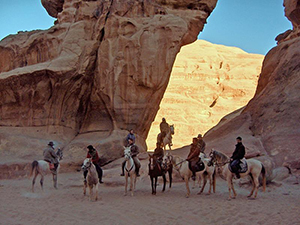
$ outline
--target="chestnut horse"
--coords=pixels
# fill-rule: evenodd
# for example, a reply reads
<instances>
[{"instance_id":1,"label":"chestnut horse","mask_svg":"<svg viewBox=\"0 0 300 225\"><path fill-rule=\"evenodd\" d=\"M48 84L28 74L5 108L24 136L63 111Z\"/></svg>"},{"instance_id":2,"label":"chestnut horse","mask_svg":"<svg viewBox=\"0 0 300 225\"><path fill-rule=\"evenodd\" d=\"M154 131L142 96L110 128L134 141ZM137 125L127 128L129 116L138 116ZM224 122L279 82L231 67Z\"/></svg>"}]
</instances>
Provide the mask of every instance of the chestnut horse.
<instances>
[{"instance_id":1,"label":"chestnut horse","mask_svg":"<svg viewBox=\"0 0 300 225\"><path fill-rule=\"evenodd\" d=\"M166 174L166 172L163 167L159 163L157 160L156 156L154 156L150 154L148 154L149 158L149 166L148 164L149 170L149 174L151 181L152 191L152 195L156 195L157 180L158 176L162 176L163 180L163 188L162 192L166 191L165 190L166 180L165 172ZM155 182L152 181L155 180Z\"/></svg>"}]
</instances>

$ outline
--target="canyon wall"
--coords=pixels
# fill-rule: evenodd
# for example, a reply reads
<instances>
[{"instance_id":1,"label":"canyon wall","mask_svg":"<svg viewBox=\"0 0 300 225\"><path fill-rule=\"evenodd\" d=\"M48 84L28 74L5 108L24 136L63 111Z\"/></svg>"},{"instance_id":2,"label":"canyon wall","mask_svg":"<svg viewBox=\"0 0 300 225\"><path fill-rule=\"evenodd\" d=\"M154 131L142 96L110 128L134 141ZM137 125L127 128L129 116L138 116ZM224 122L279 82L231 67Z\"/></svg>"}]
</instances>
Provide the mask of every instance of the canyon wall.
<instances>
[{"instance_id":1,"label":"canyon wall","mask_svg":"<svg viewBox=\"0 0 300 225\"><path fill-rule=\"evenodd\" d=\"M175 124L175 134L173 137L173 148L177 148L191 143L193 137L197 136L199 133L203 134L218 123L220 119L229 113L245 106L254 95L264 56L256 54L250 54L245 52L239 48L213 44L203 40L197 40L197 41L182 48L178 54L175 61L168 86L165 93L155 120L152 124L147 140L147 145L151 151L155 148L156 137L159 132L159 124L164 116L169 124Z\"/></svg>"},{"instance_id":2,"label":"canyon wall","mask_svg":"<svg viewBox=\"0 0 300 225\"><path fill-rule=\"evenodd\" d=\"M243 136L248 154L260 154L271 159L270 163L274 166L286 165L293 169L300 169L300 146L298 141L300 138L300 93L300 37L299 26L300 22L299 17L300 1L284 0L286 17L293 23L293 29L282 34L277 37L278 45L269 51L264 60L255 95L246 107L223 118L220 123L206 134L205 139L209 144L209 148L215 148L223 151L230 155L233 150L236 136Z\"/></svg>"},{"instance_id":3,"label":"canyon wall","mask_svg":"<svg viewBox=\"0 0 300 225\"><path fill-rule=\"evenodd\" d=\"M42 3L50 15L56 17L55 25L44 31L20 32L16 35L11 35L0 41L0 153L2 162L29 160L42 155L42 150L49 140L53 140L57 146L64 147L65 161L77 161L85 156L85 146L92 143L100 151L101 159L106 162L121 156L123 140L130 128L135 129L138 144L142 151L146 149L145 140L167 86L175 58L181 47L196 40L206 21L216 4L217 0L182 0L178 1L168 0L104 0L100 1L78 0L43 0Z\"/></svg>"}]
</instances>

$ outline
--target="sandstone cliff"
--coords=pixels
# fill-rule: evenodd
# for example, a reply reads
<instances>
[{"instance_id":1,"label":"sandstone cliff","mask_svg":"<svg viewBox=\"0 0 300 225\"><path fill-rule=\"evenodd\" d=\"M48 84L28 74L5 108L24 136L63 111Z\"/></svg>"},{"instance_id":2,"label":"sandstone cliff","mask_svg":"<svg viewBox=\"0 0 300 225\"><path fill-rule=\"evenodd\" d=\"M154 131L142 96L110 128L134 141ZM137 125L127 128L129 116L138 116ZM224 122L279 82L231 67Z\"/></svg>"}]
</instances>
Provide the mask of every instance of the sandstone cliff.
<instances>
[{"instance_id":1,"label":"sandstone cliff","mask_svg":"<svg viewBox=\"0 0 300 225\"><path fill-rule=\"evenodd\" d=\"M254 95L257 84L258 76L261 70L263 55L249 54L238 48L212 44L202 40L197 41L182 48L175 61L168 86L165 93L155 120L152 125L147 140L148 149L154 149L156 141L156 137L159 132L159 127L162 117L166 118L168 123L175 123L175 134L173 137L173 148L175 148L190 144L193 137L200 133L204 134L208 130L219 122L222 117L231 112L245 106Z\"/></svg>"},{"instance_id":2,"label":"sandstone cliff","mask_svg":"<svg viewBox=\"0 0 300 225\"><path fill-rule=\"evenodd\" d=\"M202 30L207 18L216 5L216 0L182 0L178 1L168 0L129 0L125 1L117 0L86 1L78 0L43 0L42 3L51 16L57 17L55 25L48 30L27 32L8 36L0 42L0 147L1 161L17 160L15 155L24 160L31 160L33 156L41 155L41 151L50 139L55 141L57 145L64 147L66 161L76 161L82 158L87 144L92 144L101 149L102 160L108 161L122 155L122 140L130 127L136 131L139 146L145 150L145 140L168 83L174 60L181 47L196 40L198 33Z\"/></svg>"},{"instance_id":3,"label":"sandstone cliff","mask_svg":"<svg viewBox=\"0 0 300 225\"><path fill-rule=\"evenodd\" d=\"M278 45L269 51L264 60L261 74L258 82L258 86L254 97L245 108L226 117L220 122L220 124L207 133L205 139L209 144L209 148L213 147L229 154L234 150L235 138L238 135L243 136L248 153L254 154L256 153L265 154L264 158L268 158L269 163L276 166L287 165L295 169L300 169L300 149L299 145L300 133L300 125L299 121L300 117L300 84L299 79L300 73L299 58L300 54L299 15L300 6L299 1L285 0L285 11L288 18L293 24L294 29L287 35L280 36Z\"/></svg>"}]
</instances>

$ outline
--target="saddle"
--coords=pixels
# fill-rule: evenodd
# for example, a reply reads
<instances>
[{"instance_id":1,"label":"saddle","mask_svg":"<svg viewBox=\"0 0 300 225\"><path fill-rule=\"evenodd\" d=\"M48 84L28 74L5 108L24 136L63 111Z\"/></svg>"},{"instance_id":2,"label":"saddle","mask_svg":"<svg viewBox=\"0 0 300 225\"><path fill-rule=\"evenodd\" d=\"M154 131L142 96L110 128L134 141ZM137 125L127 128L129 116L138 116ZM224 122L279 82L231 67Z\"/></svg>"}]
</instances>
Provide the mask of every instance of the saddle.
<instances>
[{"instance_id":1,"label":"saddle","mask_svg":"<svg viewBox=\"0 0 300 225\"><path fill-rule=\"evenodd\" d=\"M195 165L193 166L192 166L190 161L189 163L189 168L191 171L198 172L204 170L205 166L201 159L199 157L199 159Z\"/></svg>"},{"instance_id":2,"label":"saddle","mask_svg":"<svg viewBox=\"0 0 300 225\"><path fill-rule=\"evenodd\" d=\"M43 160L48 163L49 167L49 169L55 171L55 165L49 161L47 160Z\"/></svg>"},{"instance_id":3,"label":"saddle","mask_svg":"<svg viewBox=\"0 0 300 225\"><path fill-rule=\"evenodd\" d=\"M239 165L238 171L236 171L231 167L231 163L229 163L228 167L231 172L234 173L244 173L246 172L248 168L247 163L245 158L243 158L238 165Z\"/></svg>"}]
</instances>

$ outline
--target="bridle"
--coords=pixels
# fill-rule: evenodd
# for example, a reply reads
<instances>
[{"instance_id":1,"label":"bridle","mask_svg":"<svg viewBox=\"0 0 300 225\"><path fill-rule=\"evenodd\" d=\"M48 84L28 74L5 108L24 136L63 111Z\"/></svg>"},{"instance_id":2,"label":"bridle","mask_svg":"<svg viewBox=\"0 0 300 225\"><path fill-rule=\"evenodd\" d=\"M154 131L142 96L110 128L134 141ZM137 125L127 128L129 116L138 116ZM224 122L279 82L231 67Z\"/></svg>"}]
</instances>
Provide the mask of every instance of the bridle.
<instances>
[{"instance_id":1,"label":"bridle","mask_svg":"<svg viewBox=\"0 0 300 225\"><path fill-rule=\"evenodd\" d=\"M124 153L126 161L132 161L132 163L130 169L128 169L125 167L126 172L129 173L133 168L135 164L134 163L131 155L131 151L130 150L126 150L125 148L125 153Z\"/></svg>"}]
</instances>

